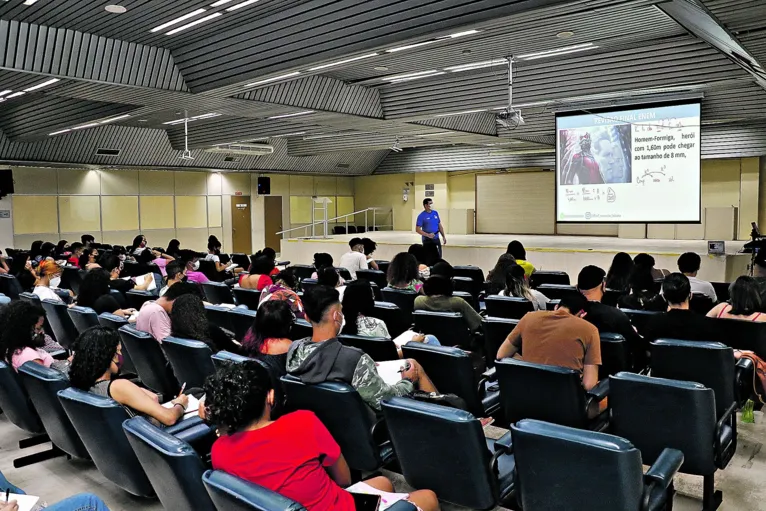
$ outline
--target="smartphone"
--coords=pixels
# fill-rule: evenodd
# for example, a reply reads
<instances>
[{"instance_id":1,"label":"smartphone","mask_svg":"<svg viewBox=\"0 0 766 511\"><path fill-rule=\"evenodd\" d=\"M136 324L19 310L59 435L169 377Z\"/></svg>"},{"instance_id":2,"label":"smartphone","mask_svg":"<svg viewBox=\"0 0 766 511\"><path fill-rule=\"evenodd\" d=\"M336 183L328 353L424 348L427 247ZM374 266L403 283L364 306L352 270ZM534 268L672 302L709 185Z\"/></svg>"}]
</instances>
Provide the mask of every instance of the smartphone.
<instances>
[{"instance_id":1,"label":"smartphone","mask_svg":"<svg viewBox=\"0 0 766 511\"><path fill-rule=\"evenodd\" d=\"M378 511L381 501L381 497L378 495L373 495L356 493L350 492L353 498L355 503L355 507L356 511Z\"/></svg>"}]
</instances>

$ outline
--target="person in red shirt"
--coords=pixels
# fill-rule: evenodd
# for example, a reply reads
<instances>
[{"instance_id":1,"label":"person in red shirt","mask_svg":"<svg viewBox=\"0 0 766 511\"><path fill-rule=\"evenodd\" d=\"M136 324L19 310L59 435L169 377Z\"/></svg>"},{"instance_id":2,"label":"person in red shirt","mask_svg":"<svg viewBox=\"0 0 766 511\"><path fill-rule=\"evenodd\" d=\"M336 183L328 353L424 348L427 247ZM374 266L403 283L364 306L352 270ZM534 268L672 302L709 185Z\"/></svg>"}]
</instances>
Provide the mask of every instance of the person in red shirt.
<instances>
[{"instance_id":1,"label":"person in red shirt","mask_svg":"<svg viewBox=\"0 0 766 511\"><path fill-rule=\"evenodd\" d=\"M203 413L208 420L217 426L222 436L214 443L211 454L213 467L265 487L301 504L309 511L356 511L355 496L342 488L352 484L350 470L337 444L326 428L311 411L298 411L284 415L276 420L271 420L271 411L275 403L275 396L270 375L266 369L255 361L225 366L205 383L206 396ZM408 500L424 511L439 511L439 505L435 494L427 489L410 493ZM393 487L387 478L380 476L363 482L369 487L393 493Z\"/></svg>"}]
</instances>

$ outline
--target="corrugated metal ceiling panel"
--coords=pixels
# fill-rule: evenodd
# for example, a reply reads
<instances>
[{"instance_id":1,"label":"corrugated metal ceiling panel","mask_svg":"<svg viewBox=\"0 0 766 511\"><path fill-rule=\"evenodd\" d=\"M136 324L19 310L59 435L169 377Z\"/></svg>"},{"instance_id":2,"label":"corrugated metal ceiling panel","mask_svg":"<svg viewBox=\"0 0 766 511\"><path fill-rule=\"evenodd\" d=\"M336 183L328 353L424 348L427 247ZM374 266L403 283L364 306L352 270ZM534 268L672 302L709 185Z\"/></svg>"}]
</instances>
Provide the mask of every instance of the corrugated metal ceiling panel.
<instances>
[{"instance_id":1,"label":"corrugated metal ceiling panel","mask_svg":"<svg viewBox=\"0 0 766 511\"><path fill-rule=\"evenodd\" d=\"M450 147L428 148L408 150L400 153L390 153L376 170L375 174L406 172L452 171L512 168L541 167L552 168L555 164L555 154L517 155L492 155L498 150L490 148L463 146Z\"/></svg>"}]
</instances>

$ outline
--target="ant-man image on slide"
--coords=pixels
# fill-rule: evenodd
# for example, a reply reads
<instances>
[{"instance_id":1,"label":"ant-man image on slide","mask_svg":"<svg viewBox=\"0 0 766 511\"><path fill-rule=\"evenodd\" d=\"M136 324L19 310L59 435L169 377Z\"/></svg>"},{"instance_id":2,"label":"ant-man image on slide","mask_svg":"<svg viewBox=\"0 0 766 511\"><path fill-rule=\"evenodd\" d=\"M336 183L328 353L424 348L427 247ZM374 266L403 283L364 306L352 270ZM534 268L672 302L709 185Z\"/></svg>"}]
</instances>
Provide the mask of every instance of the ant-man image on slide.
<instances>
[{"instance_id":1,"label":"ant-man image on slide","mask_svg":"<svg viewBox=\"0 0 766 511\"><path fill-rule=\"evenodd\" d=\"M562 165L561 185L605 184L605 181L600 169L599 165L591 151L592 142L590 133L586 132L585 134L581 135L579 140L580 152L573 155L567 165Z\"/></svg>"}]
</instances>

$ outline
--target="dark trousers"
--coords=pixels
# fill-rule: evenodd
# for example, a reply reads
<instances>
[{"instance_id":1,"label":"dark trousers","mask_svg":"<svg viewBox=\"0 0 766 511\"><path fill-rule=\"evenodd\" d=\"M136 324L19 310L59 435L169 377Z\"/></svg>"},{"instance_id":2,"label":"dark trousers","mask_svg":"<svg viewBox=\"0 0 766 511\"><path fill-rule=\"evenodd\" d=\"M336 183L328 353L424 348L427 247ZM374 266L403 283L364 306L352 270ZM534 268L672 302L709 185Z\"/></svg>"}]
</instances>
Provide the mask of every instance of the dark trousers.
<instances>
[{"instance_id":1,"label":"dark trousers","mask_svg":"<svg viewBox=\"0 0 766 511\"><path fill-rule=\"evenodd\" d=\"M425 246L428 244L435 244L437 248L439 255L440 259L442 256L442 247L438 232L436 233L433 238L423 238L423 245Z\"/></svg>"}]
</instances>

